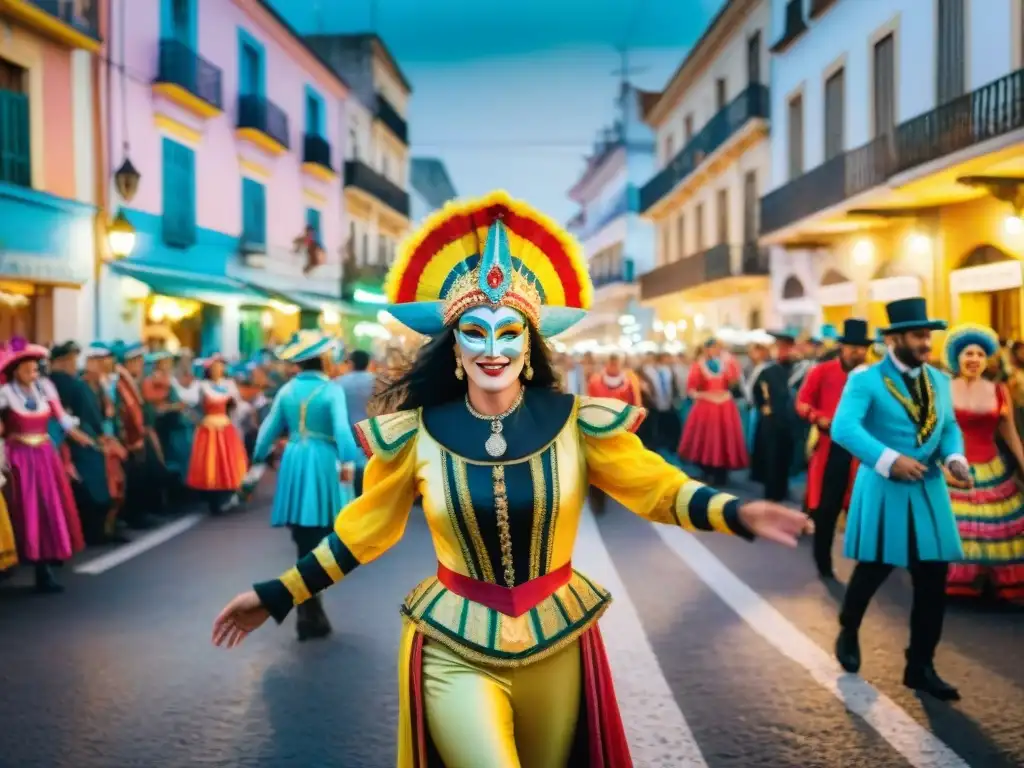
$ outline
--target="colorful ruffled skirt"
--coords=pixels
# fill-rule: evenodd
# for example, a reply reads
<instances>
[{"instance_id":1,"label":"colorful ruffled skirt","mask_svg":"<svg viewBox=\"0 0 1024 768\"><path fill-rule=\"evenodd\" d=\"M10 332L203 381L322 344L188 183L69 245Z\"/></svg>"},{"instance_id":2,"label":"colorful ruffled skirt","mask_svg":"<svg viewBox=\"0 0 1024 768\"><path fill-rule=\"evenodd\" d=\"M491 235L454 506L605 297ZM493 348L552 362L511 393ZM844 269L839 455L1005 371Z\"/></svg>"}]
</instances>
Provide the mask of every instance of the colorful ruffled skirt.
<instances>
[{"instance_id":1,"label":"colorful ruffled skirt","mask_svg":"<svg viewBox=\"0 0 1024 768\"><path fill-rule=\"evenodd\" d=\"M196 430L185 485L196 490L230 492L239 491L246 474L248 462L244 445L238 432L227 416L206 416Z\"/></svg>"},{"instance_id":2,"label":"colorful ruffled skirt","mask_svg":"<svg viewBox=\"0 0 1024 768\"><path fill-rule=\"evenodd\" d=\"M335 441L312 437L295 436L286 443L278 473L271 518L271 526L295 526L317 528L331 528L338 512L354 498L351 483L341 483L339 479L338 453Z\"/></svg>"},{"instance_id":3,"label":"colorful ruffled skirt","mask_svg":"<svg viewBox=\"0 0 1024 768\"><path fill-rule=\"evenodd\" d=\"M1001 456L997 456L989 462L972 464L971 469L976 486L969 490L950 487L950 496L962 543L964 559L950 567L947 585L949 595L976 596L982 593L987 583L991 583L998 596L1009 601L1024 602L1024 497Z\"/></svg>"},{"instance_id":4,"label":"colorful ruffled skirt","mask_svg":"<svg viewBox=\"0 0 1024 768\"><path fill-rule=\"evenodd\" d=\"M8 439L6 444L9 467L9 479L3 490L15 536L20 559L25 562L62 562L85 547L78 511L66 471L56 448L47 435L29 435L30 441L14 438Z\"/></svg>"},{"instance_id":5,"label":"colorful ruffled skirt","mask_svg":"<svg viewBox=\"0 0 1024 768\"><path fill-rule=\"evenodd\" d=\"M718 404L707 400L696 400L688 416L678 449L678 455L685 462L712 469L736 470L746 468L749 462L743 426L736 403L732 398Z\"/></svg>"}]
</instances>

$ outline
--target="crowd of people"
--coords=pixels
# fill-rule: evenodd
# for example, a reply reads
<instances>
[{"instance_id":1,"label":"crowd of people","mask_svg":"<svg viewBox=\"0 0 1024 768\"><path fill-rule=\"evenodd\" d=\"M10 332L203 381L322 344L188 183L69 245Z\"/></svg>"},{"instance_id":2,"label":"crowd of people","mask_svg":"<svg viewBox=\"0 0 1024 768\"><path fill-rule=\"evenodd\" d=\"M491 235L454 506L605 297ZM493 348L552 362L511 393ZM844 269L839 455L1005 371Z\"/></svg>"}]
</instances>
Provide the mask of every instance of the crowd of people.
<instances>
[{"instance_id":1,"label":"crowd of people","mask_svg":"<svg viewBox=\"0 0 1024 768\"><path fill-rule=\"evenodd\" d=\"M60 566L84 548L124 544L132 539L133 532L149 530L190 509L205 508L212 514L225 514L250 496L267 460L275 461L287 430L271 405L281 388L298 386L304 363L293 360L295 345L307 336L301 333L278 350L267 350L251 360L231 364L218 354L198 361L188 349L176 354L141 343L94 343L85 348L71 341L48 348L17 337L0 349L0 408L3 499L0 503L0 578L10 575L18 564L34 567L36 589L44 594L64 591L57 575ZM339 377L340 386L331 387L355 421L364 418L375 378L369 353L358 350L342 356L340 344L331 339L331 357L318 375L325 381ZM345 499L336 493L324 497L324 516L338 510ZM262 424L273 425L273 439L257 440ZM345 420L345 435L351 445L351 424ZM274 519L274 525L288 525L291 521Z\"/></svg>"},{"instance_id":2,"label":"crowd of people","mask_svg":"<svg viewBox=\"0 0 1024 768\"><path fill-rule=\"evenodd\" d=\"M774 343L728 349L713 337L695 352L593 355L562 354L557 361L566 388L578 394L615 398L648 409L649 417L639 434L647 446L688 466L698 466L707 481L722 487L734 471L749 470L750 479L762 486L765 499L797 501L816 522L814 560L820 577L834 579L832 542L849 508L859 461L832 439L832 422L849 376L888 358L891 343L884 334L870 335L867 322L852 318L841 330L825 326L819 336L789 332L772 333ZM952 329L930 363L952 379L953 405L976 486L968 489L947 473L946 478L964 549L964 558L949 567L947 594L975 599L989 593L1002 600L1024 605L1024 451L1024 342L999 339L991 329L966 324ZM805 477L800 497L792 497L792 480Z\"/></svg>"}]
</instances>

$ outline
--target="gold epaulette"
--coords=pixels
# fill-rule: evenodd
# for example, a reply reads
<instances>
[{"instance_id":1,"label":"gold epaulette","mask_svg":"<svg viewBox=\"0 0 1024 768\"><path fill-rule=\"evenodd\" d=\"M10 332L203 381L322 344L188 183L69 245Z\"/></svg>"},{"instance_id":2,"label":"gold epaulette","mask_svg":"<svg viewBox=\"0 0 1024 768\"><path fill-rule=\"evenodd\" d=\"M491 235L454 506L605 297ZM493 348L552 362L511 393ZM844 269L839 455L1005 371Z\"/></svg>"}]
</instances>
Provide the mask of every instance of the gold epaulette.
<instances>
[{"instance_id":1,"label":"gold epaulette","mask_svg":"<svg viewBox=\"0 0 1024 768\"><path fill-rule=\"evenodd\" d=\"M646 409L630 405L617 399L585 396L577 396L577 418L580 430L586 435L592 437L609 437L626 431L634 433L646 417Z\"/></svg>"},{"instance_id":2,"label":"gold epaulette","mask_svg":"<svg viewBox=\"0 0 1024 768\"><path fill-rule=\"evenodd\" d=\"M370 418L357 423L355 429L362 448L368 457L379 457L385 460L393 459L418 432L421 421L421 411L417 409L400 411Z\"/></svg>"}]
</instances>

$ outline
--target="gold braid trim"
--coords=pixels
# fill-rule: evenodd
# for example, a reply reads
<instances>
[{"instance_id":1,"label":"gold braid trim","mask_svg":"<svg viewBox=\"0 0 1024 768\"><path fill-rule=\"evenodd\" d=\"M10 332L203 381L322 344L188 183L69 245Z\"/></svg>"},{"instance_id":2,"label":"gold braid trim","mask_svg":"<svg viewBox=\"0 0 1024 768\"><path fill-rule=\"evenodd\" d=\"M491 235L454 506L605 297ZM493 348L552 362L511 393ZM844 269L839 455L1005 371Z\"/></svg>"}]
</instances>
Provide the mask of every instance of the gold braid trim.
<instances>
[{"instance_id":1,"label":"gold braid trim","mask_svg":"<svg viewBox=\"0 0 1024 768\"><path fill-rule=\"evenodd\" d=\"M931 436L937 423L937 416L935 404L935 396L927 370L923 368L916 384L918 388L923 387L928 404L928 409L922 424L920 408L917 403L902 393L892 379L886 375L882 377L888 390L898 401L918 428L917 433L918 445L923 445Z\"/></svg>"}]
</instances>

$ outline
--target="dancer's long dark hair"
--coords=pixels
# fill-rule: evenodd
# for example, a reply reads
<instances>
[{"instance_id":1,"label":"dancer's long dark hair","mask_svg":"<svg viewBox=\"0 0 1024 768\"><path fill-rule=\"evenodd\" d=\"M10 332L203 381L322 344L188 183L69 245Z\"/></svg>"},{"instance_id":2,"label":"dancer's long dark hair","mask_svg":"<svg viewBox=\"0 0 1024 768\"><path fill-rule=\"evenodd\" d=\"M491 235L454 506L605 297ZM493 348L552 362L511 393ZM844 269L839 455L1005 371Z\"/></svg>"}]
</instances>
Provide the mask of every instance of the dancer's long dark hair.
<instances>
[{"instance_id":1,"label":"dancer's long dark hair","mask_svg":"<svg viewBox=\"0 0 1024 768\"><path fill-rule=\"evenodd\" d=\"M421 347L411 365L405 370L391 376L385 375L383 388L375 397L371 407L375 414L439 405L464 398L467 392L467 379L460 380L456 377L455 338L455 326L449 326ZM521 381L527 388L554 389L558 387L558 378L552 364L548 347L539 333L529 324L530 363L534 375L529 381L521 374Z\"/></svg>"}]
</instances>

